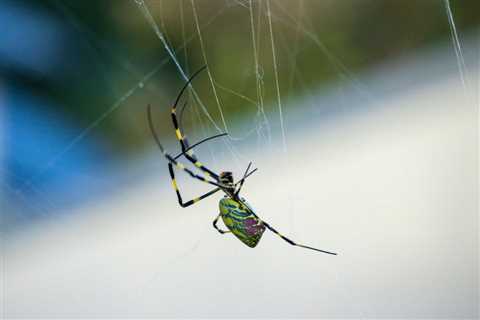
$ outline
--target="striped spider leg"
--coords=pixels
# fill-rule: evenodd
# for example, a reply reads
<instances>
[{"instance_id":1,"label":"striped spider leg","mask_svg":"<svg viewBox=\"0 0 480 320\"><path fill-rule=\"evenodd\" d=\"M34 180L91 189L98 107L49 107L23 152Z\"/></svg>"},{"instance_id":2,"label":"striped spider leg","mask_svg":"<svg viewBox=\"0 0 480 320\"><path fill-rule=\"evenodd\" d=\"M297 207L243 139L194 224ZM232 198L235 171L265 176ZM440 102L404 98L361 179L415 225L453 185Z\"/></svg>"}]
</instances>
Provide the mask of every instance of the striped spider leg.
<instances>
[{"instance_id":1,"label":"striped spider leg","mask_svg":"<svg viewBox=\"0 0 480 320\"><path fill-rule=\"evenodd\" d=\"M193 178L198 180L215 186L220 188L225 187L217 182L218 181L213 181L209 180L203 176L195 173L189 169L182 163L176 160L175 158L165 151L154 129L154 127L151 112L151 107L149 104L147 107L147 114L149 126L153 136L160 150L171 165L175 166L178 169L184 171Z\"/></svg>"},{"instance_id":2,"label":"striped spider leg","mask_svg":"<svg viewBox=\"0 0 480 320\"><path fill-rule=\"evenodd\" d=\"M219 181L219 176L211 170L206 167L200 162L194 154L192 149L189 150L188 143L185 136L182 132L177 119L176 112L179 101L183 94L187 88L191 83L195 77L207 67L205 66L198 70L190 77L186 83L182 88L179 93L171 110L171 116L177 139L178 139L184 156L198 168L207 176L211 176L217 181Z\"/></svg>"},{"instance_id":3,"label":"striped spider leg","mask_svg":"<svg viewBox=\"0 0 480 320\"><path fill-rule=\"evenodd\" d=\"M300 247L316 251L333 255L337 255L338 254L333 252L322 250L315 248L303 245L296 243L290 239L286 237L281 234L267 223L266 222L262 220L263 223L267 229L268 229L285 241L291 245Z\"/></svg>"},{"instance_id":4,"label":"striped spider leg","mask_svg":"<svg viewBox=\"0 0 480 320\"><path fill-rule=\"evenodd\" d=\"M243 199L237 199L237 201L247 208L249 209L249 210L252 214L254 216L259 220L260 220L265 227L285 241L291 245L320 252L333 255L337 255L337 253L332 252L323 250L300 244L299 244L288 238L284 236L266 222L258 217L254 212Z\"/></svg>"},{"instance_id":5,"label":"striped spider leg","mask_svg":"<svg viewBox=\"0 0 480 320\"><path fill-rule=\"evenodd\" d=\"M200 196L186 202L183 202L175 177L173 164L171 163L168 164L169 172L172 181L172 185L177 195L178 201L181 207L187 207L217 192L222 188L218 187ZM191 146L188 146L188 143L185 139L185 144L187 148L181 153L177 155L174 159L178 159L180 156L184 155L195 147L202 143L212 139L226 135L227 134L218 134L220 135L213 136L205 139Z\"/></svg>"}]
</instances>

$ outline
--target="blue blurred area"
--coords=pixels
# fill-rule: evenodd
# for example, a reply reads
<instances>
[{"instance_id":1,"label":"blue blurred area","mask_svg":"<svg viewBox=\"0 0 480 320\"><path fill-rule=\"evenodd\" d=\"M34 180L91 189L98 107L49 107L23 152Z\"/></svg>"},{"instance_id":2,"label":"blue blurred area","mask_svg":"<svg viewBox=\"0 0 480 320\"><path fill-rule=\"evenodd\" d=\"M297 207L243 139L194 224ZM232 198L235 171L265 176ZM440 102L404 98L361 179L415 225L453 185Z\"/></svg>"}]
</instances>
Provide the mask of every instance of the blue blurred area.
<instances>
[{"instance_id":1,"label":"blue blurred area","mask_svg":"<svg viewBox=\"0 0 480 320\"><path fill-rule=\"evenodd\" d=\"M107 147L99 141L95 134L90 135L70 149L66 148L82 128L77 127L74 122L57 113L51 111L51 104L43 99L32 95L22 88L7 85L2 88L4 95L2 104L4 127L3 157L0 161L3 165L2 171L5 189L4 196L9 204L8 210L5 211L7 223L11 224L21 221L26 221L35 217L48 215L66 207L71 207L92 197L100 195L112 185L112 181L106 178L114 159L109 153Z\"/></svg>"},{"instance_id":2,"label":"blue blurred area","mask_svg":"<svg viewBox=\"0 0 480 320\"><path fill-rule=\"evenodd\" d=\"M80 141L71 148L67 148L83 129L82 123L59 112L58 103L41 90L47 86L48 81L61 81L70 59L75 57L75 48L69 40L67 28L62 28L62 25L46 12L27 6L27 2L0 2L0 29L5 31L0 33L0 120L2 132L0 159L0 173L3 223L9 226L29 221L36 217L47 216L67 207L71 207L90 198L94 195L99 195L114 183L110 179L104 178L108 175L113 162L113 156L106 143L102 143L100 137L93 132Z\"/></svg>"},{"instance_id":3,"label":"blue blurred area","mask_svg":"<svg viewBox=\"0 0 480 320\"><path fill-rule=\"evenodd\" d=\"M0 29L4 31L0 33L0 65L4 68L11 68L20 72L38 73L44 75L50 72L53 66L57 65L62 60L62 48L66 38L66 34L58 23L42 12L28 6L19 1L3 1L0 5Z\"/></svg>"},{"instance_id":4,"label":"blue blurred area","mask_svg":"<svg viewBox=\"0 0 480 320\"><path fill-rule=\"evenodd\" d=\"M7 182L13 189L20 189L28 194L31 190L22 190L30 185L37 185L51 193L55 193L57 198L61 198L66 194L77 193L82 180L88 180L92 172L102 169L110 160L104 146L97 142L95 135L88 137L83 141L64 153L62 153L76 135L81 129L60 114L52 112L50 103L38 97L33 96L21 88L7 86L4 98L5 144L5 164L7 175ZM55 161L57 155L63 154Z\"/></svg>"}]
</instances>

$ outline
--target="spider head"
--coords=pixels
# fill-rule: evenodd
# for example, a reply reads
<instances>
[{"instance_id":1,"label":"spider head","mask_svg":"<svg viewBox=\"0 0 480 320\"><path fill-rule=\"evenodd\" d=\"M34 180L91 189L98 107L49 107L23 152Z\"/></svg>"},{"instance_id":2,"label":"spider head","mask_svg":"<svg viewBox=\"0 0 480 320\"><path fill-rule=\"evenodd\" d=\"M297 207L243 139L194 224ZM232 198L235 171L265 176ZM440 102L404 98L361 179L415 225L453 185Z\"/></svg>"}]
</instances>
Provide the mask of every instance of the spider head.
<instances>
[{"instance_id":1,"label":"spider head","mask_svg":"<svg viewBox=\"0 0 480 320\"><path fill-rule=\"evenodd\" d=\"M233 184L233 176L232 172L221 172L219 178L220 178L220 182L225 185L229 185Z\"/></svg>"},{"instance_id":2,"label":"spider head","mask_svg":"<svg viewBox=\"0 0 480 320\"><path fill-rule=\"evenodd\" d=\"M232 172L221 172L219 176L220 182L222 184L226 186L228 186L229 189L234 190L233 177L233 176Z\"/></svg>"}]
</instances>

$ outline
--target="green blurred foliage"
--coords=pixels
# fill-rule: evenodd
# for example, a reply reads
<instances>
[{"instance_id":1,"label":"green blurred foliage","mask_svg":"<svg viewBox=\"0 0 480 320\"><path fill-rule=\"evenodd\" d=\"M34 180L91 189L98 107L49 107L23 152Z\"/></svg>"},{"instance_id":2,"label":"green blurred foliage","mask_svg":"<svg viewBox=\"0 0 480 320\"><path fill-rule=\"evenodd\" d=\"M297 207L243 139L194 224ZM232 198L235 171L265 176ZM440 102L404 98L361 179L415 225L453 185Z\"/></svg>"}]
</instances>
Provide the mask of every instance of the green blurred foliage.
<instances>
[{"instance_id":1,"label":"green blurred foliage","mask_svg":"<svg viewBox=\"0 0 480 320\"><path fill-rule=\"evenodd\" d=\"M298 96L316 88L329 81L345 81L343 68L354 73L382 62L449 39L450 31L443 0L318 0L290 1L270 0L278 72L282 98ZM258 57L261 95L267 108L273 108L276 97L271 41L265 0L253 1L251 11L249 1L175 0L147 0L146 3L183 67L190 72L205 64L205 56L213 78L222 109L230 123L242 116L251 116L256 113L259 96L253 49L251 18L253 19ZM64 23L74 29L73 40L82 43L80 55L86 58L80 62L71 61L77 68L67 81L48 83L40 90L56 101L85 128L97 119L144 76L168 56L166 51L134 1L104 0L100 1L50 0L45 2L45 6ZM169 107L184 82L170 60L145 86L127 99L119 109L109 115L96 130L121 150L133 150L141 146L148 135L145 118L145 107L149 102L156 107L160 134L172 134L169 124ZM480 0L452 0L451 5L458 30L461 36L480 25ZM195 81L195 87L215 121L221 118L208 75L204 74ZM200 25L204 52L198 37L196 19ZM185 117L187 127L197 120L191 115ZM288 104L284 108L296 107ZM238 96L248 97L249 101ZM327 55L322 46L328 50Z\"/></svg>"}]
</instances>

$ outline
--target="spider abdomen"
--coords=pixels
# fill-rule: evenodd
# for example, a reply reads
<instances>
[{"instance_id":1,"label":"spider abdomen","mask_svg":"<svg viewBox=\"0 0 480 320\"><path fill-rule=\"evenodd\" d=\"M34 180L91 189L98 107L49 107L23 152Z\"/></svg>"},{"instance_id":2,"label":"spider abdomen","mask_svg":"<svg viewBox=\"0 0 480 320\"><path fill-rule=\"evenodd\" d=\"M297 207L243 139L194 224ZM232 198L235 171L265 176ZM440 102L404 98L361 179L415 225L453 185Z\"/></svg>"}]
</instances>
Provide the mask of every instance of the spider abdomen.
<instances>
[{"instance_id":1,"label":"spider abdomen","mask_svg":"<svg viewBox=\"0 0 480 320\"><path fill-rule=\"evenodd\" d=\"M220 201L219 205L220 209L220 214L225 225L236 237L248 246L253 248L258 244L265 230L265 226L262 221L258 218L250 208L233 199L228 197L224 197Z\"/></svg>"}]
</instances>

